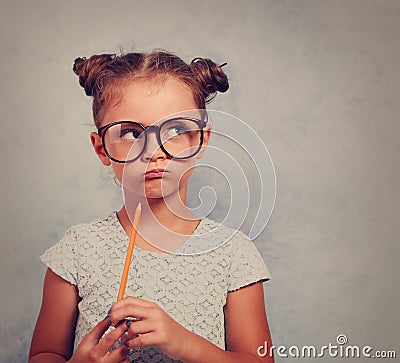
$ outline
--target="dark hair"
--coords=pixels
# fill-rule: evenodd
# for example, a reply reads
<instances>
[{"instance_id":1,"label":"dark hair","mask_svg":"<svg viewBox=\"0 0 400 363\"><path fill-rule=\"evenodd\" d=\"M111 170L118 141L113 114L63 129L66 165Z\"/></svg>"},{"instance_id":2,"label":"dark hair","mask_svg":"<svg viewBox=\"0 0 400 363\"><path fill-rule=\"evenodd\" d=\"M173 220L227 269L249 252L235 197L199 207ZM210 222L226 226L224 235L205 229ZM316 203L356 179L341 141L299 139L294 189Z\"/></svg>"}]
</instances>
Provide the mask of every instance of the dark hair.
<instances>
[{"instance_id":1,"label":"dark hair","mask_svg":"<svg viewBox=\"0 0 400 363\"><path fill-rule=\"evenodd\" d=\"M121 87L136 78L147 79L157 77L172 77L185 83L192 91L198 109L205 109L205 105L213 100L218 92L226 92L229 87L228 79L221 66L206 58L194 58L189 65L173 53L163 51L155 51L148 53L130 53L118 55L114 54L106 54L94 55L87 59L83 57L74 59L73 72L79 76L79 83L84 88L86 95L93 96L93 104L92 109L95 124L98 128L107 108L118 103L122 98Z\"/></svg>"}]
</instances>

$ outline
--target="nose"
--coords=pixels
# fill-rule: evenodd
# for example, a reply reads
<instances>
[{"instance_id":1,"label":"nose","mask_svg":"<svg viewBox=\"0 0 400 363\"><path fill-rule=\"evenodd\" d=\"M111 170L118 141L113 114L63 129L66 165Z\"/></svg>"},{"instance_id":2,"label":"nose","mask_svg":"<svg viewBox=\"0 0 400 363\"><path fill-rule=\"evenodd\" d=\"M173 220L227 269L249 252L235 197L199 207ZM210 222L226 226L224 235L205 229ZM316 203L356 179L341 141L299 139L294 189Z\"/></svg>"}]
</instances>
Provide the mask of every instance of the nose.
<instances>
[{"instance_id":1,"label":"nose","mask_svg":"<svg viewBox=\"0 0 400 363\"><path fill-rule=\"evenodd\" d=\"M165 159L166 155L162 149L160 148L157 137L157 130L155 129L153 130L147 130L147 143L142 155L143 162L144 161L154 161L158 159ZM152 131L154 132L149 132Z\"/></svg>"}]
</instances>

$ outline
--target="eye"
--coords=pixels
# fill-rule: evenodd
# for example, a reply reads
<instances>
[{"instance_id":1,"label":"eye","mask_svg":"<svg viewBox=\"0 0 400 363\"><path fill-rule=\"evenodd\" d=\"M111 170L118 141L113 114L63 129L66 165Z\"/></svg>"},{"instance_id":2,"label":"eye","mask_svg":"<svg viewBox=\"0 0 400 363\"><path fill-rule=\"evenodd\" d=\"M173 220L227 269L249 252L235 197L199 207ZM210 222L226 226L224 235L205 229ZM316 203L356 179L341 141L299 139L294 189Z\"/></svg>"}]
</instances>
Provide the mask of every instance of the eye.
<instances>
[{"instance_id":1,"label":"eye","mask_svg":"<svg viewBox=\"0 0 400 363\"><path fill-rule=\"evenodd\" d=\"M135 140L139 138L142 132L140 130L133 128L125 128L127 129L122 129L120 132L120 136L122 139L129 140Z\"/></svg>"},{"instance_id":2,"label":"eye","mask_svg":"<svg viewBox=\"0 0 400 363\"><path fill-rule=\"evenodd\" d=\"M179 136L187 131L187 128L183 125L175 125L169 127L165 130L164 135L165 137L170 138Z\"/></svg>"}]
</instances>

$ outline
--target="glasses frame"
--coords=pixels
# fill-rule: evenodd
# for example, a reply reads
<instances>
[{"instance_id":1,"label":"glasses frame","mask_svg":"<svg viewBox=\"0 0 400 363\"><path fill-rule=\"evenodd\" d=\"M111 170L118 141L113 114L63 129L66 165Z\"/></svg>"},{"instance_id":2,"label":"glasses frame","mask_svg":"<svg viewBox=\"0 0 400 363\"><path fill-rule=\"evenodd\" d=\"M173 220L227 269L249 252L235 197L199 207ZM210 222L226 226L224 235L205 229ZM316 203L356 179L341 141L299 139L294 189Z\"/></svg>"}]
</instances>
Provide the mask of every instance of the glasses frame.
<instances>
[{"instance_id":1,"label":"glasses frame","mask_svg":"<svg viewBox=\"0 0 400 363\"><path fill-rule=\"evenodd\" d=\"M145 150L148 142L147 135L149 132L154 131L156 134L157 141L162 151L167 155L172 158L181 160L190 158L194 156L199 152L202 147L204 139L204 129L208 121L201 120L196 118L186 117L173 117L175 118L168 119L164 121L159 125L151 125L146 127L139 123L140 122L125 120L127 121L119 121L108 124L99 128L97 133L101 138L103 147L106 154L110 159L116 162L121 163L125 163L132 162L136 160L141 157ZM198 147L196 151L191 155L183 157L178 157L174 156L167 151L161 142L160 129L165 124L172 121L177 120L183 120L181 119L194 122L197 124L201 133L200 136L200 142ZM127 160L123 160L123 161L116 159L110 155L105 145L105 135L107 130L113 126L125 123L132 124L138 126L142 129L145 138L142 150L137 157Z\"/></svg>"}]
</instances>

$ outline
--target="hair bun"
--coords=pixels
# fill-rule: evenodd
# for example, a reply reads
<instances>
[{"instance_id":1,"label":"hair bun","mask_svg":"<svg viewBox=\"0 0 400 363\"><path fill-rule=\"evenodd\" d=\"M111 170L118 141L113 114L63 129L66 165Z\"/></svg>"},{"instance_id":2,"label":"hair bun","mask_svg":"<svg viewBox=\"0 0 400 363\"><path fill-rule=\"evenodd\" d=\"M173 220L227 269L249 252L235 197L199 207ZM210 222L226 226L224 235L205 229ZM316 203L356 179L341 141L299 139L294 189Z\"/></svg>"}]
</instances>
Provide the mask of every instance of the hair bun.
<instances>
[{"instance_id":1,"label":"hair bun","mask_svg":"<svg viewBox=\"0 0 400 363\"><path fill-rule=\"evenodd\" d=\"M73 69L74 73L79 76L79 83L84 89L87 96L93 96L95 89L97 85L97 80L100 73L105 70L115 57L115 54L103 54L99 55L94 55L87 59L83 57L76 58L74 62Z\"/></svg>"},{"instance_id":2,"label":"hair bun","mask_svg":"<svg viewBox=\"0 0 400 363\"><path fill-rule=\"evenodd\" d=\"M229 84L227 76L222 69L220 65L207 58L201 58L197 57L192 60L190 64L192 71L197 79L203 94L205 98L207 103L213 100L217 92L226 92L229 88ZM226 64L225 62L222 66Z\"/></svg>"}]
</instances>

